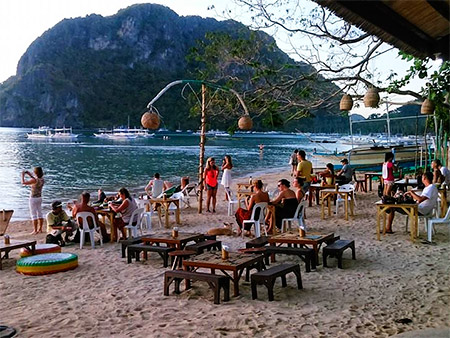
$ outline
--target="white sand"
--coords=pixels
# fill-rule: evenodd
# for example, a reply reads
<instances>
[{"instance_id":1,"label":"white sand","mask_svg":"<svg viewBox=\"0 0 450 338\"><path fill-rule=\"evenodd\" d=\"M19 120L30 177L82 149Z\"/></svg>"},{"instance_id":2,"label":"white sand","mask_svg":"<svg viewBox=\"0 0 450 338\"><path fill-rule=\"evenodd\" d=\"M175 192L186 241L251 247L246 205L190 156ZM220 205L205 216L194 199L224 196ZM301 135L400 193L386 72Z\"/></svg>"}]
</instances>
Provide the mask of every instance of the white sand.
<instances>
[{"instance_id":1,"label":"white sand","mask_svg":"<svg viewBox=\"0 0 450 338\"><path fill-rule=\"evenodd\" d=\"M296 290L294 275L288 276L288 288L282 288L278 280L275 289L275 302L268 302L266 288L258 286L258 300L251 300L250 283L240 280L241 295L219 305L214 305L212 293L204 283L195 282L192 289L179 295L163 296L163 273L162 260L155 254L147 261L129 264L121 256L119 244L105 244L103 248L79 250L77 246L64 247L63 251L79 254L79 267L72 271L44 276L25 276L14 272L18 251L13 251L0 272L0 324L17 328L20 337L170 337L215 337L219 336L240 337L386 337L404 332L432 328L449 328L449 234L447 228L439 228L435 239L438 245L425 245L419 240L413 244L404 230L404 216L397 217L393 235L386 235L380 242L376 240L374 202L378 197L373 193L358 193L357 199L356 216L347 223L341 214L322 221L318 205L307 209L307 224L310 230L332 232L344 239L355 239L357 260L352 261L350 249L344 253L344 270L338 269L334 258L329 259L330 268L318 267L315 272L304 273L304 264L300 262L304 289ZM233 217L227 216L226 205L223 201L224 193L220 190L218 196L219 203L217 214L197 215L195 202L192 209L182 210L181 231L206 232L208 228L221 226L223 222L235 222ZM34 236L28 235L32 228L30 222L13 222L7 232L15 239L37 239L39 243L45 242L45 234ZM245 246L245 238L219 236L219 240L231 246L233 251ZM265 180L270 183L269 189L274 189L278 178L288 177L287 173L266 175ZM277 262L290 262L298 260L289 256L279 256ZM413 323L403 324L395 321L405 318L411 319ZM155 226L154 231L168 231ZM421 238L425 236L421 224Z\"/></svg>"}]
</instances>

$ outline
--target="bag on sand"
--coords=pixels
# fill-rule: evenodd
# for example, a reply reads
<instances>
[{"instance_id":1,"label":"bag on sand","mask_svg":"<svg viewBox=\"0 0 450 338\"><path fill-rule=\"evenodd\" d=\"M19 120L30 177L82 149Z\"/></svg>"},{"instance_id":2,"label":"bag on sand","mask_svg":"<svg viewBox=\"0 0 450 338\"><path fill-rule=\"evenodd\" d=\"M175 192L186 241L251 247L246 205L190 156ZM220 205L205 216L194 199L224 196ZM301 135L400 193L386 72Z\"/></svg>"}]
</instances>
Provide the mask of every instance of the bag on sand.
<instances>
[{"instance_id":1,"label":"bag on sand","mask_svg":"<svg viewBox=\"0 0 450 338\"><path fill-rule=\"evenodd\" d=\"M51 234L47 234L46 239L46 244L56 244L60 246L64 246L64 242L62 238L61 234L54 236Z\"/></svg>"}]
</instances>

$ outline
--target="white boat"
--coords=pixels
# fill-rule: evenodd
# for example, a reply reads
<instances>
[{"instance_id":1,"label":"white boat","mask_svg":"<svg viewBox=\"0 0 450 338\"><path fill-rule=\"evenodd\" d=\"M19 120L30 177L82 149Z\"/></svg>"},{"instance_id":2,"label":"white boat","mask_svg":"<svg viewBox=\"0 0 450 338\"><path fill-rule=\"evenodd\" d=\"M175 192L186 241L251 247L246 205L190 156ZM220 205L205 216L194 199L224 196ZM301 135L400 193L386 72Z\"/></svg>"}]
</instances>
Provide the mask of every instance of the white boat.
<instances>
[{"instance_id":1,"label":"white boat","mask_svg":"<svg viewBox=\"0 0 450 338\"><path fill-rule=\"evenodd\" d=\"M76 138L80 135L72 133L72 127L68 128L62 127L64 128L57 128L53 129L53 137L51 138L58 139L63 139Z\"/></svg>"},{"instance_id":2,"label":"white boat","mask_svg":"<svg viewBox=\"0 0 450 338\"><path fill-rule=\"evenodd\" d=\"M79 134L73 134L72 132L72 128L56 128L54 129L46 126L42 126L40 127L35 129L33 128L31 133L27 133L27 137L30 139L68 139L75 138L79 136Z\"/></svg>"},{"instance_id":3,"label":"white boat","mask_svg":"<svg viewBox=\"0 0 450 338\"><path fill-rule=\"evenodd\" d=\"M135 139L139 137L145 137L143 138L152 137L156 134L152 133L149 133L148 130L140 128L114 128L110 130L102 128L97 133L93 133L95 137L107 139Z\"/></svg>"}]
</instances>

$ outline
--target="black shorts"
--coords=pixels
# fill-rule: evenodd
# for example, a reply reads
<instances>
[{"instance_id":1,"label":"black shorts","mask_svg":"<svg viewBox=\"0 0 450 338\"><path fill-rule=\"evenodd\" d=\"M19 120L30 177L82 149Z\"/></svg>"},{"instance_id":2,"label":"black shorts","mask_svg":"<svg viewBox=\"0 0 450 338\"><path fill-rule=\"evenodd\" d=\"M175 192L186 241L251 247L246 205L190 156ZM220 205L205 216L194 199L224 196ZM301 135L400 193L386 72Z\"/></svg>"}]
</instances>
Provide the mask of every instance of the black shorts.
<instances>
[{"instance_id":1,"label":"black shorts","mask_svg":"<svg viewBox=\"0 0 450 338\"><path fill-rule=\"evenodd\" d=\"M208 184L206 184L207 191L208 190L213 190L213 191L218 189L218 185L214 186L216 187L211 186Z\"/></svg>"}]
</instances>

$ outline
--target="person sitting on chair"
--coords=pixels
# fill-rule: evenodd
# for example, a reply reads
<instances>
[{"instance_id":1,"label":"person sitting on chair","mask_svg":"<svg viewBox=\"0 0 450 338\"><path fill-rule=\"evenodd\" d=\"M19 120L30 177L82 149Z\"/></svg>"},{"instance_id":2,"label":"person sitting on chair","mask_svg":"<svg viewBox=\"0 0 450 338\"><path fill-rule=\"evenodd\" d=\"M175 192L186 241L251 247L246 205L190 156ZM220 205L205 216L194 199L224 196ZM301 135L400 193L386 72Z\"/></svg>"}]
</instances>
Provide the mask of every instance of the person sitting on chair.
<instances>
[{"instance_id":1,"label":"person sitting on chair","mask_svg":"<svg viewBox=\"0 0 450 338\"><path fill-rule=\"evenodd\" d=\"M155 198L156 198L161 195L163 191L167 190L169 188L166 183L166 182L160 179L160 175L159 173L155 173L153 179L149 181L149 182L145 188L145 190L150 197Z\"/></svg>"},{"instance_id":2,"label":"person sitting on chair","mask_svg":"<svg viewBox=\"0 0 450 338\"><path fill-rule=\"evenodd\" d=\"M47 214L47 234L48 232L46 243L57 243L61 246L65 246L65 241L69 241L69 237L74 233L77 228L76 224L72 222L66 212L62 208L62 201L54 201L51 206L52 206L52 211ZM66 234L64 240L62 237L63 232ZM49 236L54 237L49 239Z\"/></svg>"},{"instance_id":3,"label":"person sitting on chair","mask_svg":"<svg viewBox=\"0 0 450 338\"><path fill-rule=\"evenodd\" d=\"M121 213L123 217L115 218L114 222L121 231L123 238L126 238L126 231L125 227L129 222L134 211L138 209L137 205L135 201L131 196L129 192L126 188L121 188L119 191L120 199L121 197L122 202L118 207L111 202L109 202L110 209L116 213Z\"/></svg>"},{"instance_id":4,"label":"person sitting on chair","mask_svg":"<svg viewBox=\"0 0 450 338\"><path fill-rule=\"evenodd\" d=\"M350 182L352 179L353 170L352 169L348 163L348 160L344 158L340 161L343 165L341 169L336 174L336 182L340 185L346 184Z\"/></svg>"},{"instance_id":5,"label":"person sitting on chair","mask_svg":"<svg viewBox=\"0 0 450 338\"><path fill-rule=\"evenodd\" d=\"M263 184L261 180L257 180L253 182L253 190L254 192L249 201L246 200L246 205L247 209L242 208L238 208L235 214L236 220L239 227L238 230L238 235L240 235L242 231L243 221L251 218L253 208L256 203L265 202L269 203L270 199L268 193L262 190ZM250 237L250 228L245 228L245 235Z\"/></svg>"},{"instance_id":6,"label":"person sitting on chair","mask_svg":"<svg viewBox=\"0 0 450 338\"><path fill-rule=\"evenodd\" d=\"M442 165L439 159L437 159L432 161L433 177L433 183L439 183L439 184L443 183L447 181L446 178L445 173L448 173L448 169L442 166Z\"/></svg>"},{"instance_id":7,"label":"person sitting on chair","mask_svg":"<svg viewBox=\"0 0 450 338\"><path fill-rule=\"evenodd\" d=\"M72 209L72 216L76 221L76 217L77 213L82 212L90 212L94 215L96 222L99 227L101 231L102 236L104 243L109 242L109 236L106 231L106 228L104 223L99 221L96 212L96 210L92 207L88 205L90 198L90 194L87 192L83 192L80 197L81 202L74 205L76 206ZM88 218L88 222L90 223L88 226L92 227L93 225L90 220L92 219ZM83 223L82 226L84 226Z\"/></svg>"},{"instance_id":8,"label":"person sitting on chair","mask_svg":"<svg viewBox=\"0 0 450 338\"><path fill-rule=\"evenodd\" d=\"M304 183L303 179L300 177L295 177L293 180L293 187L297 188L297 190L295 193L297 199L299 204L302 201L306 194L303 192L303 188L302 188Z\"/></svg>"},{"instance_id":9,"label":"person sitting on chair","mask_svg":"<svg viewBox=\"0 0 450 338\"><path fill-rule=\"evenodd\" d=\"M275 206L275 211L276 225L278 229L281 229L282 223L282 219L287 218L292 218L294 215L297 208L299 202L298 202L296 194L293 190L290 189L290 185L289 181L285 179L278 180L278 188L280 192L276 199L270 202L270 204ZM272 231L273 225L272 223L267 230L268 233Z\"/></svg>"},{"instance_id":10,"label":"person sitting on chair","mask_svg":"<svg viewBox=\"0 0 450 338\"><path fill-rule=\"evenodd\" d=\"M438 197L438 191L436 187L432 184L433 176L432 172L425 172L422 176L422 181L425 187L421 195L419 195L413 191L409 191L404 194L404 196L411 196L418 204L419 216L428 215L433 209L436 205ZM386 233L391 234L393 233L392 229L392 225L394 217L395 211L405 214L405 212L401 209L393 209L389 214L388 222L386 228Z\"/></svg>"},{"instance_id":11,"label":"person sitting on chair","mask_svg":"<svg viewBox=\"0 0 450 338\"><path fill-rule=\"evenodd\" d=\"M322 183L321 181L321 186L334 186L335 184L335 180L334 165L331 163L327 163L326 165L326 169L322 171L317 173L319 176L323 178Z\"/></svg>"}]
</instances>

